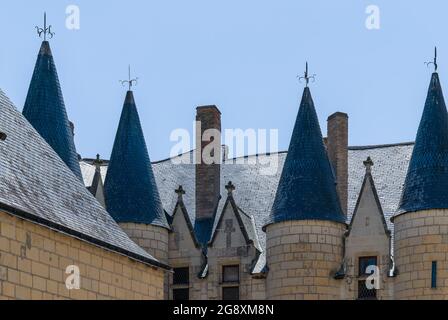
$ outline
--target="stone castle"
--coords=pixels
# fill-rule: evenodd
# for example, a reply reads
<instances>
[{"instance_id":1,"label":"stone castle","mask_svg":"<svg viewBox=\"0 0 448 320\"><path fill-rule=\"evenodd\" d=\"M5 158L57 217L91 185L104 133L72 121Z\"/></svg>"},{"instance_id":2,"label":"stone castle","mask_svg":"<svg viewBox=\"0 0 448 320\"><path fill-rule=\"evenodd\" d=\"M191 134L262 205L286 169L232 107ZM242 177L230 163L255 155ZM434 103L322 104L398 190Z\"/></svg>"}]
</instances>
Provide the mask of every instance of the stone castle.
<instances>
[{"instance_id":1,"label":"stone castle","mask_svg":"<svg viewBox=\"0 0 448 320\"><path fill-rule=\"evenodd\" d=\"M49 42L44 40L40 48L23 111L19 112L0 89L0 299L314 299L448 299L448 116L437 71L432 74L426 102L415 142L372 146L348 147L348 115L337 111L328 117L327 138L322 136L310 89L304 89L288 152L252 155L233 159L228 158L226 147L211 150L219 160L206 164L201 156L211 142L221 145L219 134L204 140L203 133L210 129L221 132L221 113L216 106L197 107L197 144L195 151L151 164L132 90L127 91L110 159L83 159L77 154L74 142L74 126L69 122ZM270 174L263 174L264 165L276 156L278 167ZM67 276L79 275L79 288L67 286ZM180 158L199 159L193 164L183 163Z\"/></svg>"}]
</instances>

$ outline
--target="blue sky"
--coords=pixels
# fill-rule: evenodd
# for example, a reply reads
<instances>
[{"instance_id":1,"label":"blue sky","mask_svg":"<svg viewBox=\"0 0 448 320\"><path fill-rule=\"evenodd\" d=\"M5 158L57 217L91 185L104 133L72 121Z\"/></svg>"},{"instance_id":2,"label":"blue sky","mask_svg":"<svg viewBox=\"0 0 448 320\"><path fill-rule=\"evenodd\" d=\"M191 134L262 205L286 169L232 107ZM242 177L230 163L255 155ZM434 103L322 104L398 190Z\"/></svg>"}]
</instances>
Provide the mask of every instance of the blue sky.
<instances>
[{"instance_id":1,"label":"blue sky","mask_svg":"<svg viewBox=\"0 0 448 320\"><path fill-rule=\"evenodd\" d=\"M439 48L439 71L443 88L448 80L448 44L446 33L448 22L448 3L444 1L357 0L323 1L208 0L122 1L15 0L2 3L0 13L2 44L0 48L0 86L21 111L23 106L40 43L33 26L42 24L42 14L45 9L56 34L51 43L69 116L76 126L76 143L78 152L84 157L92 157L97 153L109 158L126 90L118 81L127 77L127 64L131 64L140 81L134 92L151 158L155 161L168 157L174 143L169 140L171 130L178 128L192 129L196 105L215 104L223 111L223 128L279 129L279 150L287 150L303 86L295 77L303 72L305 61L309 61L311 73L318 74L311 88L324 135L327 116L336 111L348 112L350 119L349 145L382 144L414 140L432 70L423 63L432 59L434 44ZM68 30L65 26L65 9L70 3L80 7L80 30ZM369 30L365 27L366 7L372 3L380 8L380 30Z\"/></svg>"}]
</instances>

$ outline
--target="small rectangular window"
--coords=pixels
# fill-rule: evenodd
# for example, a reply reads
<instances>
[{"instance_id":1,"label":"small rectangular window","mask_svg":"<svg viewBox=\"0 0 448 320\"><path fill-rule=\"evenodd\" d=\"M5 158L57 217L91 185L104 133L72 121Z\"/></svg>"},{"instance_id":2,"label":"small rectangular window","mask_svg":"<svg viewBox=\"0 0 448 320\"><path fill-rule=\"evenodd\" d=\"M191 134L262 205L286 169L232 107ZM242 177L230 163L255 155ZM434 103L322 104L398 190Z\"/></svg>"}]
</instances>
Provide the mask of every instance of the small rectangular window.
<instances>
[{"instance_id":1,"label":"small rectangular window","mask_svg":"<svg viewBox=\"0 0 448 320\"><path fill-rule=\"evenodd\" d=\"M225 300L239 300L239 287L223 287L222 290L222 299Z\"/></svg>"},{"instance_id":2,"label":"small rectangular window","mask_svg":"<svg viewBox=\"0 0 448 320\"><path fill-rule=\"evenodd\" d=\"M375 266L377 266L377 257L375 256L370 256L368 257L359 257L359 276L363 276L370 275L372 272L367 273L367 268L372 265Z\"/></svg>"},{"instance_id":3,"label":"small rectangular window","mask_svg":"<svg viewBox=\"0 0 448 320\"><path fill-rule=\"evenodd\" d=\"M437 286L437 261L432 261L432 265L431 282L431 288L436 288Z\"/></svg>"},{"instance_id":4,"label":"small rectangular window","mask_svg":"<svg viewBox=\"0 0 448 320\"><path fill-rule=\"evenodd\" d=\"M173 289L173 300L189 300L189 289L187 288L184 288L180 289Z\"/></svg>"},{"instance_id":5,"label":"small rectangular window","mask_svg":"<svg viewBox=\"0 0 448 320\"><path fill-rule=\"evenodd\" d=\"M189 268L187 267L184 267L180 268L174 268L173 283L173 285L188 285L189 283Z\"/></svg>"},{"instance_id":6,"label":"small rectangular window","mask_svg":"<svg viewBox=\"0 0 448 320\"><path fill-rule=\"evenodd\" d=\"M239 282L239 266L237 265L233 266L223 266L223 277L222 281L225 283L232 282Z\"/></svg>"}]
</instances>

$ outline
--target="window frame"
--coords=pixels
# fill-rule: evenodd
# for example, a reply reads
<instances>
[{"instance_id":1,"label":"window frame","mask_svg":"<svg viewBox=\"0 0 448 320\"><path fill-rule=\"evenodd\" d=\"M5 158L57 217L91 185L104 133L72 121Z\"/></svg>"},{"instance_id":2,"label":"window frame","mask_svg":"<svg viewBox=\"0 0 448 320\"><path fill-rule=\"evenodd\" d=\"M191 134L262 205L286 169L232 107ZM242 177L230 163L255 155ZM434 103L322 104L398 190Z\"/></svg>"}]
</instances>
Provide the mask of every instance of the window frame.
<instances>
[{"instance_id":1,"label":"window frame","mask_svg":"<svg viewBox=\"0 0 448 320\"><path fill-rule=\"evenodd\" d=\"M222 273L221 282L224 284L239 284L240 282L240 266L236 264L232 265L223 265L222 268ZM226 280L226 269L230 269L232 268L236 268L237 270L237 280Z\"/></svg>"},{"instance_id":2,"label":"window frame","mask_svg":"<svg viewBox=\"0 0 448 320\"><path fill-rule=\"evenodd\" d=\"M370 256L359 256L358 259L358 277L367 277L371 275L373 273L367 273L366 270L362 270L361 268L363 264L364 266L364 264L360 262L363 260L367 260L374 259L375 261L375 266L379 267L378 264L378 256L372 255L368 255ZM373 264L368 264L366 267L368 266ZM364 268L366 269L368 268Z\"/></svg>"},{"instance_id":3,"label":"window frame","mask_svg":"<svg viewBox=\"0 0 448 320\"><path fill-rule=\"evenodd\" d=\"M190 282L190 269L187 265L187 267L179 267L173 268L173 286L189 286ZM176 270L181 270L186 271L186 281L184 282L176 282L176 278L175 273L176 275Z\"/></svg>"}]
</instances>

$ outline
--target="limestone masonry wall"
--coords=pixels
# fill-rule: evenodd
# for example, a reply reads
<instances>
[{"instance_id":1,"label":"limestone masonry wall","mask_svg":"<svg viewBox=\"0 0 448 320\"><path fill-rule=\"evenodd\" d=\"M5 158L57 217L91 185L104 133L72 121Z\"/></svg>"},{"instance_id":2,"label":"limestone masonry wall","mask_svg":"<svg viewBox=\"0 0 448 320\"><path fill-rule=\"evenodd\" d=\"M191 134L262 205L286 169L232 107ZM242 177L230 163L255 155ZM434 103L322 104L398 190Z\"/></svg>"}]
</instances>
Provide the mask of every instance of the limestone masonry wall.
<instances>
[{"instance_id":1,"label":"limestone masonry wall","mask_svg":"<svg viewBox=\"0 0 448 320\"><path fill-rule=\"evenodd\" d=\"M0 212L0 299L163 299L163 293L164 271L136 261L122 255L107 250L39 225L23 220L4 212ZM70 265L77 265L80 270L80 289L67 290L65 282L68 276L65 269Z\"/></svg>"},{"instance_id":2,"label":"limestone masonry wall","mask_svg":"<svg viewBox=\"0 0 448 320\"><path fill-rule=\"evenodd\" d=\"M147 224L127 223L119 223L119 225L122 229L134 242L158 260L166 264L168 263L168 230L162 227ZM168 273L166 273L164 283L164 299L168 299Z\"/></svg>"},{"instance_id":3,"label":"limestone masonry wall","mask_svg":"<svg viewBox=\"0 0 448 320\"><path fill-rule=\"evenodd\" d=\"M394 219L395 231L394 247L395 253L395 263L398 270L398 275L395 281L395 299L448 299L448 210L443 209L441 210L429 210L406 213L398 216ZM431 288L432 261L437 261L437 288Z\"/></svg>"}]
</instances>

